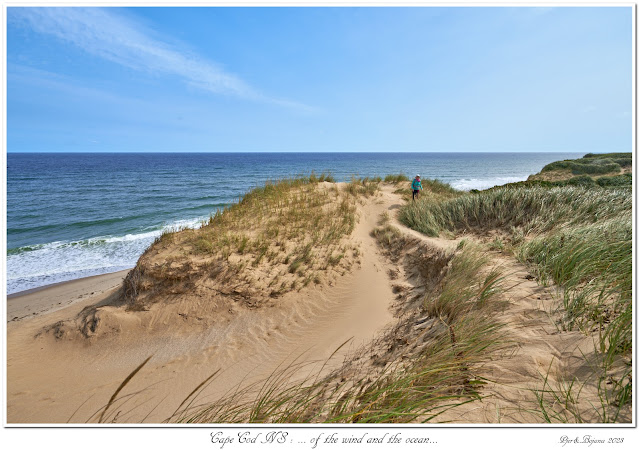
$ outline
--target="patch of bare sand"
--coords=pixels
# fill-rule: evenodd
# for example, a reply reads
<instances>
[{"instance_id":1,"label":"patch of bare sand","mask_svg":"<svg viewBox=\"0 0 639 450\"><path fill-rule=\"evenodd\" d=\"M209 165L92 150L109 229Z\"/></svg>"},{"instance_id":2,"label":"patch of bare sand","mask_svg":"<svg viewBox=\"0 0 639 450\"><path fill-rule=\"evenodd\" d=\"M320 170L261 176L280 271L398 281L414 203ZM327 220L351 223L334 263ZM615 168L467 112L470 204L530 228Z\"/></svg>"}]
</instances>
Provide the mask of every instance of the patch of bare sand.
<instances>
[{"instance_id":1,"label":"patch of bare sand","mask_svg":"<svg viewBox=\"0 0 639 450\"><path fill-rule=\"evenodd\" d=\"M351 238L360 244L361 264L328 286L311 286L298 292L287 293L267 307L254 309L234 308L223 311L208 307L205 302L154 304L146 311L128 312L114 301L118 294L115 289L23 322L11 323L8 329L8 422L13 423L43 423L95 421L94 413L103 407L125 377L150 354L154 356L127 386L123 394L137 393L113 407L111 419L120 422L160 422L168 418L184 398L202 381L217 370L221 370L198 401L211 401L233 388L240 382L244 385L267 378L274 370L287 364L317 361L316 368L323 364L342 343L348 342L329 362L327 369L338 366L349 351L371 340L394 321L389 308L393 295L384 260L369 234L385 206L371 198L358 206L359 221ZM79 329L65 325L87 307L97 310ZM78 297L76 284L55 286L55 298ZM30 294L30 302L45 301L52 294L47 289ZM297 375L302 376L312 369L308 367ZM95 292L95 288L87 286L86 291Z\"/></svg>"}]
</instances>

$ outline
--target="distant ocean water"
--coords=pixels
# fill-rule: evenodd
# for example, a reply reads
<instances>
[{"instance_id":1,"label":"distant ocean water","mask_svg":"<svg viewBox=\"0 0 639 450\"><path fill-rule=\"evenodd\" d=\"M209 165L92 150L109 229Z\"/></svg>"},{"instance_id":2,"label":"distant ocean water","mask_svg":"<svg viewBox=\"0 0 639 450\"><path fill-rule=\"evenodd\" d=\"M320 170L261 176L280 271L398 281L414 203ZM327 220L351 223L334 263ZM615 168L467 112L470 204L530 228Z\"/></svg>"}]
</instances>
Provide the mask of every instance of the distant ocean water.
<instances>
[{"instance_id":1,"label":"distant ocean water","mask_svg":"<svg viewBox=\"0 0 639 450\"><path fill-rule=\"evenodd\" d=\"M462 190L481 189L525 179L548 163L558 160L579 157L581 153L185 153L92 154L9 153L7 157L7 290L9 294L54 283L131 268L141 254L164 229L182 226L196 226L219 208L234 202L245 192L270 180L314 173L330 173L339 181L347 181L353 176L382 176L404 172L411 178L417 173L426 178L436 178Z\"/></svg>"}]
</instances>

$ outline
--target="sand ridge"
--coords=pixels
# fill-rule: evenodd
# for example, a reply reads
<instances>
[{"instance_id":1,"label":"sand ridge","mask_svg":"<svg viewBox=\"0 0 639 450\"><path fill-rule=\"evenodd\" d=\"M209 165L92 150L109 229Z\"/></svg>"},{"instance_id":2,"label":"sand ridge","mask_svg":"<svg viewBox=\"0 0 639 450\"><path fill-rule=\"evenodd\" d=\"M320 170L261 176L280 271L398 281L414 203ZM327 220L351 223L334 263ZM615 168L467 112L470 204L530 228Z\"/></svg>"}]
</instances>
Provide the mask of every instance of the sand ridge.
<instances>
[{"instance_id":1,"label":"sand ridge","mask_svg":"<svg viewBox=\"0 0 639 450\"><path fill-rule=\"evenodd\" d=\"M343 344L347 344L329 361L327 369L337 368L346 357L360 346L371 342L396 323L398 289L412 290L410 277L382 252L371 233L384 213L389 213L392 224L407 236L432 248L450 252L457 247L459 239L429 238L402 225L394 215L403 201L392 186L384 185L376 196L361 199L357 207L358 221L351 238L358 246L361 257L349 273L337 278L331 285L310 286L297 292L289 292L267 307L252 309L237 309L220 313L216 320L200 321L189 312L176 318L184 305L155 305L147 311L130 314L108 303L115 290L105 291L73 303L66 308L51 310L27 320L10 323L8 327L8 422L13 423L42 423L95 421L94 413L104 406L121 381L141 362L151 354L152 358L127 387L127 392L137 393L118 406L120 413L113 418L119 422L163 422L198 384L219 369L215 381L203 392L199 402L212 401L241 382L245 385L266 378L276 369L292 362L314 362L317 369ZM544 377L554 383L571 376L583 377L588 371L585 356L593 353L592 340L577 332L559 332L550 314L557 300L552 289L538 285L525 268L512 257L492 252L493 264L499 266L505 275L505 307L494 319L503 324L510 341L507 350L492 355L477 371L486 381L481 402L473 402L448 411L437 419L443 422L466 423L529 423L542 421L534 412L536 398L532 389L540 389ZM63 339L43 330L77 316L83 309L103 304L102 328L113 332L87 337L69 335ZM593 399L594 386L585 385L582 399ZM48 296L47 289L29 295L42 299ZM300 378L314 369L299 372ZM413 298L418 303L420 291Z\"/></svg>"},{"instance_id":2,"label":"sand ridge","mask_svg":"<svg viewBox=\"0 0 639 450\"><path fill-rule=\"evenodd\" d=\"M169 332L145 334L181 309L179 305L155 305L149 310L133 315L116 306L100 306L102 334L97 338L83 337L78 333L61 336L41 331L74 317L84 308L107 302L113 291L95 296L66 308L19 323L10 324L8 335L9 421L48 423L71 421L85 421L106 402L122 380L150 354L154 357L126 389L147 390L137 395L136 405L149 401L128 415L119 415L118 421L160 422L169 416L184 397L199 383L216 370L221 369L214 386L204 394L213 397L230 389L241 380L246 384L266 377L279 366L293 360L323 361L344 343L343 354L370 340L394 321L389 308L393 296L384 263L370 233L384 206L370 199L358 207L359 221L353 233L353 240L361 246L361 264L334 282L332 286L310 287L301 291L286 294L275 304L265 308L236 310L207 327L192 326L187 316L181 328L173 321ZM338 354L331 360L338 364L342 361ZM46 289L38 294L46 296Z\"/></svg>"}]
</instances>

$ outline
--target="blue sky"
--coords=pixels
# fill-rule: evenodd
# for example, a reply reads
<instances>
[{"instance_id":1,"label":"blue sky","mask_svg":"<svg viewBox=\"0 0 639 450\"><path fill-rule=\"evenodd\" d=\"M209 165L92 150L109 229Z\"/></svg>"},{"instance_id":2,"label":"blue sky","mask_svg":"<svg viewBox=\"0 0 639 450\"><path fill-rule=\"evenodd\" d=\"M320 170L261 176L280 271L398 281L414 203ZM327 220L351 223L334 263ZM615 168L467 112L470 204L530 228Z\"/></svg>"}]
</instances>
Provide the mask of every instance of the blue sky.
<instances>
[{"instance_id":1,"label":"blue sky","mask_svg":"<svg viewBox=\"0 0 639 450\"><path fill-rule=\"evenodd\" d=\"M632 151L632 7L540 7L282 8L36 8L8 7L7 12L7 148L8 152L53 151L81 152L284 151Z\"/></svg>"}]
</instances>

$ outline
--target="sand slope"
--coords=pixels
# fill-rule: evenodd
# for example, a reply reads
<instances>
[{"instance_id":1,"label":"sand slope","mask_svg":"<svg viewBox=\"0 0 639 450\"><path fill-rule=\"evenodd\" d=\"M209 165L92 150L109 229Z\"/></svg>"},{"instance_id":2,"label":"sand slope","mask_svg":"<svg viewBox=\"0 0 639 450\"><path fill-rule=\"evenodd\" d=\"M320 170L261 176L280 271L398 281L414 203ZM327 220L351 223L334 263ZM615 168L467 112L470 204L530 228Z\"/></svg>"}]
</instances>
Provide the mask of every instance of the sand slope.
<instances>
[{"instance_id":1,"label":"sand slope","mask_svg":"<svg viewBox=\"0 0 639 450\"><path fill-rule=\"evenodd\" d=\"M279 366L294 361L323 361L345 342L341 355L371 339L394 321L389 309L393 296L383 260L370 233L384 207L372 200L359 207L359 221L352 238L360 244L361 264L329 286L312 287L285 295L269 308L235 310L231 316L226 315L206 329L191 325L186 317L182 326L171 325L170 332L148 333L176 309L156 307L147 313L132 314L114 306L101 307L102 328L114 330L91 339L76 334L57 339L53 333L41 332L49 326L73 317L85 307L107 302L113 290L91 296L60 310L56 310L8 325L8 422L47 423L73 421L84 422L107 401L123 379L148 356L153 355L152 359L127 388L129 392L149 388L124 407L123 411L139 406L128 415L120 414L117 420L123 422L160 422L168 417L191 390L214 371L222 370L206 394L214 397L229 390L240 381L246 384L266 377ZM61 285L11 300L25 303L63 297L77 297L77 283ZM336 355L330 364L340 364L340 356ZM122 273L109 278L122 279Z\"/></svg>"},{"instance_id":2,"label":"sand slope","mask_svg":"<svg viewBox=\"0 0 639 450\"><path fill-rule=\"evenodd\" d=\"M389 271L397 272L395 264L383 255L370 233L384 212L390 212L394 226L434 248L453 249L458 242L426 237L399 224L394 216L402 201L392 186L385 186L377 196L365 199L358 206L359 221L351 238L360 245L360 263L330 285L310 286L298 292L289 292L268 307L253 309L239 309L199 322L196 315L180 313L180 306L155 306L148 311L134 314L111 304L115 289L104 289L122 279L122 273L96 278L84 285L66 284L9 300L9 318L26 316L26 305L58 304L55 308L39 307L40 314L8 323L8 422L13 423L43 423L96 421L94 413L104 406L123 379L149 355L153 357L125 389L126 394L136 393L114 408L114 419L119 422L161 422L169 417L181 402L200 382L219 369L220 373L197 401L212 401L241 382L245 385L267 377L277 368L292 362L317 361L316 369L344 343L348 343L329 361L328 368L337 367L349 352L370 341L396 322L392 311L398 310L392 285L411 282L399 271L399 279L390 280ZM504 323L512 344L506 352L491 355L491 360L477 370L489 381L484 390L485 399L447 412L439 420L461 423L540 422L540 417L527 411L534 407L535 397L529 387L539 387L543 375L554 381L570 375L587 376L583 354L592 354L592 341L578 333L559 333L548 313L553 307L552 291L539 286L513 258L494 253L495 261L506 275L506 308L494 319ZM54 324L74 318L84 307L101 305L103 333L87 337L77 333L56 336ZM298 375L303 377L311 368L307 368ZM587 388L583 398L593 395ZM159 326L171 322L171 327Z\"/></svg>"}]
</instances>

